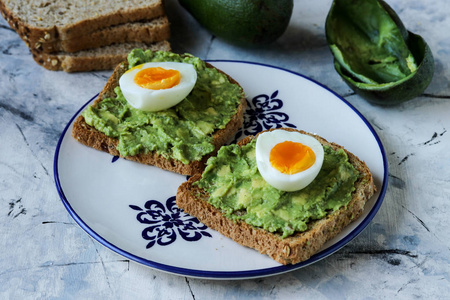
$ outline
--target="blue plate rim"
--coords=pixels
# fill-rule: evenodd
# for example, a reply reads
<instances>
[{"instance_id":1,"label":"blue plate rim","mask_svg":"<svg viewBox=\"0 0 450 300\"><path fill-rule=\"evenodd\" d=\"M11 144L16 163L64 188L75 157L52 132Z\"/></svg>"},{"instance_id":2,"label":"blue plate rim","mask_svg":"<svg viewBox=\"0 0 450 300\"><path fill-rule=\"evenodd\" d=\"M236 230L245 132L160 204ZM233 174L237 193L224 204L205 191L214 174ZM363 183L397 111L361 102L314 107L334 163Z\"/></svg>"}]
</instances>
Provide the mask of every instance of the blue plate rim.
<instances>
[{"instance_id":1,"label":"blue plate rim","mask_svg":"<svg viewBox=\"0 0 450 300\"><path fill-rule=\"evenodd\" d=\"M169 273L191 277L207 279L240 279L255 278L276 275L303 268L328 256L339 250L360 234L372 220L377 213L384 199L388 183L388 166L387 157L382 142L372 126L364 116L352 105L346 100L323 84L302 74L283 68L262 63L256 62L236 60L227 60L216 59L204 61L211 63L217 62L234 63L257 65L287 72L303 78L314 83L333 94L356 113L369 129L376 140L382 156L384 169L383 180L379 195L374 205L369 213L360 224L343 238L333 245L322 251L312 256L307 260L294 265L284 265L268 268L244 271L209 271L184 268L159 263L139 257L120 248L112 244L89 227L73 209L65 195L59 179L58 162L60 148L68 130L75 119L86 106L98 96L98 94L93 97L84 104L72 117L65 127L58 141L55 151L53 169L56 188L63 204L71 216L83 230L95 239L99 243L122 256L151 268Z\"/></svg>"}]
</instances>

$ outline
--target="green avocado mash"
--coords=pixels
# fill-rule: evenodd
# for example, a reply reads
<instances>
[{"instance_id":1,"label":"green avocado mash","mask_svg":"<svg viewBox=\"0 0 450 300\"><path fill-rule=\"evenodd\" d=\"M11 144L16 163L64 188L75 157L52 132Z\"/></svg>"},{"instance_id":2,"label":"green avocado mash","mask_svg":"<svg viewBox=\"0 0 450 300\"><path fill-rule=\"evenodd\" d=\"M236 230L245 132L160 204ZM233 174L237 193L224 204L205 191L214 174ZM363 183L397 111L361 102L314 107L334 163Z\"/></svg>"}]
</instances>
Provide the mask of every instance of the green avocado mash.
<instances>
[{"instance_id":1,"label":"green avocado mash","mask_svg":"<svg viewBox=\"0 0 450 300\"><path fill-rule=\"evenodd\" d=\"M313 220L323 218L328 213L347 205L351 199L351 194L354 190L354 184L360 174L348 161L346 153L341 149L336 151L328 146L324 146L324 160L322 168L315 180L304 189L293 192L283 192L269 185L262 177L258 171L255 156L255 150L256 138L250 143L242 147L235 145L224 146L220 149L216 157L212 157L208 160L206 168L201 179L195 184L207 191L210 195L209 202L224 213L226 217L236 220L242 220L251 225L263 228L271 232L279 232L283 238L298 232L307 230L307 223Z\"/></svg>"},{"instance_id":2,"label":"green avocado mash","mask_svg":"<svg viewBox=\"0 0 450 300\"><path fill-rule=\"evenodd\" d=\"M178 160L185 164L201 159L205 155L211 153L214 149L212 133L217 130L225 127L237 110L243 91L237 84L231 84L226 76L213 68L207 68L204 62L198 58L190 55L181 56L177 54L163 51L154 52L135 49L128 55L129 68L143 63L165 61L191 63L197 71L197 81L193 90L185 99L175 106L165 110L156 112L148 112L136 109L130 106L124 97L119 86L115 88L116 97L106 98L95 106L89 106L83 113L86 123L109 136L119 140L117 149L122 156L128 156L155 151L164 157Z\"/></svg>"}]
</instances>

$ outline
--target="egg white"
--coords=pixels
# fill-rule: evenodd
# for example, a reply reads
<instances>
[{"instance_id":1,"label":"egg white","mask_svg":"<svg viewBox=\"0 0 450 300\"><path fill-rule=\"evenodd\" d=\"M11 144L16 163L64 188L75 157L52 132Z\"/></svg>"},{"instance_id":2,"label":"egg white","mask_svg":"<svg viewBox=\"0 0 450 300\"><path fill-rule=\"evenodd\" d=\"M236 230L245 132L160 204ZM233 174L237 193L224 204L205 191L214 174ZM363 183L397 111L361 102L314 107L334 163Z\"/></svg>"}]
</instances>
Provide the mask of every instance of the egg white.
<instances>
[{"instance_id":1,"label":"egg white","mask_svg":"<svg viewBox=\"0 0 450 300\"><path fill-rule=\"evenodd\" d=\"M197 73L193 65L187 63L171 62L150 62L131 69L122 75L119 80L119 85L124 96L128 103L134 108L146 111L158 111L170 108L183 100L193 89L197 79ZM166 69L172 69L180 72L180 81L176 86L167 89L155 90L148 89L141 87L134 82L134 79L137 73L142 70L148 68L153 68L156 67L160 67Z\"/></svg>"},{"instance_id":2,"label":"egg white","mask_svg":"<svg viewBox=\"0 0 450 300\"><path fill-rule=\"evenodd\" d=\"M283 191L296 191L304 188L310 184L317 176L322 166L324 157L324 152L323 147L320 142L311 136L299 133L300 132L292 132L284 130L274 130L258 135L256 143L256 160L258 169L261 175L267 183L276 188ZM316 157L314 164L306 170L291 175L282 173L273 167L270 162L270 152L274 146L285 141L289 141L301 143L311 148Z\"/></svg>"}]
</instances>

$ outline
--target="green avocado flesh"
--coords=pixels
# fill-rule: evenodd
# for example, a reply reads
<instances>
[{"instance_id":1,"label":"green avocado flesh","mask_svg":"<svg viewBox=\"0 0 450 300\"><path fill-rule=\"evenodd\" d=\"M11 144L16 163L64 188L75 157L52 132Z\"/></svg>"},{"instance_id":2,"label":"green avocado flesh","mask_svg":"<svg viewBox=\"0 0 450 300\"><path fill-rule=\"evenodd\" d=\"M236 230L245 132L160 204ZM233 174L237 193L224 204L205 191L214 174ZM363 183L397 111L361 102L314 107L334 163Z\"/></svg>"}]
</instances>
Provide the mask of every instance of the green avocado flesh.
<instances>
[{"instance_id":1,"label":"green avocado flesh","mask_svg":"<svg viewBox=\"0 0 450 300\"><path fill-rule=\"evenodd\" d=\"M91 125L108 136L119 139L117 149L123 157L155 151L164 157L178 160L185 164L199 160L204 156L214 151L213 139L212 135L216 130L224 128L237 111L243 91L237 84L231 84L226 76L213 68L207 68L204 62L198 58L190 55L181 56L177 54L163 51L154 52L135 49L128 56L129 68L148 62L180 62L193 64L197 72L197 81L193 90L185 99L175 106L168 109L156 112L149 112L136 109L129 105L123 95L119 86L115 88L116 97L105 98L95 106L88 106L82 114L87 124Z\"/></svg>"},{"instance_id":2,"label":"green avocado flesh","mask_svg":"<svg viewBox=\"0 0 450 300\"><path fill-rule=\"evenodd\" d=\"M209 159L201 179L195 183L199 187L204 189L210 194L209 203L223 212L225 216L234 220L241 220L256 227L260 227L268 231L279 233L284 238L298 232L307 230L309 221L320 219L346 205L350 202L355 183L360 173L349 163L348 158L344 150L340 149L336 151L328 146L324 146L325 157L321 170L313 182L304 189L293 192L283 192L269 185L260 174L257 167L255 156L255 150L256 138L253 141L241 147L235 144L222 147L216 156Z\"/></svg>"},{"instance_id":3,"label":"green avocado flesh","mask_svg":"<svg viewBox=\"0 0 450 300\"><path fill-rule=\"evenodd\" d=\"M377 85L396 82L405 78L417 71L417 64L405 41L401 27L391 17L377 0L362 0L358 1L348 0L335 0L327 20L327 37L334 56L341 66L352 76L355 81L367 84Z\"/></svg>"}]
</instances>

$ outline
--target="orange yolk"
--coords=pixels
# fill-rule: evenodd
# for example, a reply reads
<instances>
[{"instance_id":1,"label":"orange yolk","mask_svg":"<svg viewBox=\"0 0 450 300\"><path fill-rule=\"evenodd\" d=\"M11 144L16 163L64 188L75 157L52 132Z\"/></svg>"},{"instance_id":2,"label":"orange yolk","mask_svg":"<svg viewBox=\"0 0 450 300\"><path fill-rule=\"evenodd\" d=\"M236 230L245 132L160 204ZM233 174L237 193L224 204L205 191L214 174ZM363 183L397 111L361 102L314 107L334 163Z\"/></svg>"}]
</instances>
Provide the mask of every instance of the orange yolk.
<instances>
[{"instance_id":1,"label":"orange yolk","mask_svg":"<svg viewBox=\"0 0 450 300\"><path fill-rule=\"evenodd\" d=\"M134 82L143 88L155 90L168 89L173 87L177 85L180 81L180 75L179 71L171 69L166 69L159 67L152 68L147 68L140 71L135 75Z\"/></svg>"},{"instance_id":2,"label":"orange yolk","mask_svg":"<svg viewBox=\"0 0 450 300\"><path fill-rule=\"evenodd\" d=\"M271 151L269 160L272 166L279 171L285 174L291 175L305 170L311 167L314 163L316 159L315 155L311 148L307 146L297 142L285 141L274 146Z\"/></svg>"}]
</instances>

